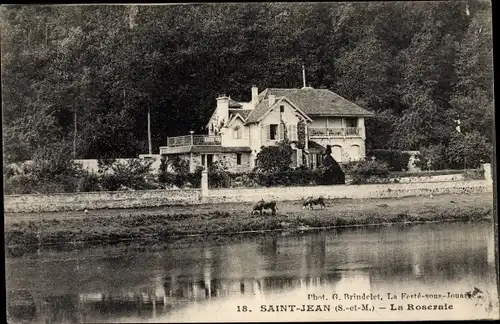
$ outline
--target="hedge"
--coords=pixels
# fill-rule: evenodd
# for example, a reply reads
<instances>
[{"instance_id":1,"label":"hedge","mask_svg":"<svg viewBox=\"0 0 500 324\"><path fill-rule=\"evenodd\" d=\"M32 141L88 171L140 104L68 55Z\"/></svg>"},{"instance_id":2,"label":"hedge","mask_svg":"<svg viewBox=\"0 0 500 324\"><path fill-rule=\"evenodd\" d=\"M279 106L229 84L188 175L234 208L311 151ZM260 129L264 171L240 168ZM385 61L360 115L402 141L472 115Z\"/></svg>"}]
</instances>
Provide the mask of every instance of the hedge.
<instances>
[{"instance_id":1,"label":"hedge","mask_svg":"<svg viewBox=\"0 0 500 324\"><path fill-rule=\"evenodd\" d=\"M367 157L371 158L373 155L377 161L384 162L386 163L390 171L403 171L408 169L408 165L411 155L410 153L404 152L400 150L382 149L374 149L367 151Z\"/></svg>"}]
</instances>

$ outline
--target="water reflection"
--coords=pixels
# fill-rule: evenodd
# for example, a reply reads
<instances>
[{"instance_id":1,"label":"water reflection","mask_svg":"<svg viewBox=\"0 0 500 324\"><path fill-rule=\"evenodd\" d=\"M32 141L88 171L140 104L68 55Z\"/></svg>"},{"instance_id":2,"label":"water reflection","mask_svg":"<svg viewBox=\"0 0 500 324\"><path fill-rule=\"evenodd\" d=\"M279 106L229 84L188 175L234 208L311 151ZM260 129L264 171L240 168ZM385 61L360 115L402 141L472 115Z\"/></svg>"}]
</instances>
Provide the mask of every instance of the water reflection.
<instances>
[{"instance_id":1,"label":"water reflection","mask_svg":"<svg viewBox=\"0 0 500 324\"><path fill-rule=\"evenodd\" d=\"M494 273L490 258L490 224L442 224L400 228L396 227L354 230L340 233L324 232L298 236L283 237L269 236L247 240L236 244L167 250L163 253L129 253L110 255L114 248L103 249L100 257L85 258L84 253L59 252L42 254L36 260L26 257L6 260L8 291L26 291L9 298L8 311L11 318L45 323L114 322L129 318L133 321L159 320L165 321L172 313L191 309L192 305L210 304L233 298L256 299L268 296L305 296L309 291L352 292L353 288L367 293L393 289L402 285L414 286L459 285L465 281L485 286L494 284Z\"/></svg>"}]
</instances>

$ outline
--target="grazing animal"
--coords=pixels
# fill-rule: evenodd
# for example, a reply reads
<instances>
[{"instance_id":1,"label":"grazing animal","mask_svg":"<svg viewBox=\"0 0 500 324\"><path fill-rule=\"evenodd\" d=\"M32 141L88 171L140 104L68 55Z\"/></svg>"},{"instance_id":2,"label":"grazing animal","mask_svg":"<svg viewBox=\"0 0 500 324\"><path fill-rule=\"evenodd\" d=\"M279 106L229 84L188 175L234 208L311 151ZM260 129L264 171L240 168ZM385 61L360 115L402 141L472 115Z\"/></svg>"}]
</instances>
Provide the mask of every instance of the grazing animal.
<instances>
[{"instance_id":1,"label":"grazing animal","mask_svg":"<svg viewBox=\"0 0 500 324\"><path fill-rule=\"evenodd\" d=\"M84 213L87 214L88 212L87 208L86 210L85 208Z\"/></svg>"},{"instance_id":2,"label":"grazing animal","mask_svg":"<svg viewBox=\"0 0 500 324\"><path fill-rule=\"evenodd\" d=\"M253 214L259 212L261 216L265 210L270 209L272 213L272 215L276 215L276 209L277 211L276 203L275 201L267 202L266 202L263 200L261 200L254 206L252 211L251 214Z\"/></svg>"},{"instance_id":3,"label":"grazing animal","mask_svg":"<svg viewBox=\"0 0 500 324\"><path fill-rule=\"evenodd\" d=\"M326 206L324 202L324 198L323 197L319 197L314 199L313 197L310 197L306 199L306 200L303 204L303 209L304 209L309 206L309 207L312 211L314 205L319 205L322 207L320 208L325 208Z\"/></svg>"}]
</instances>

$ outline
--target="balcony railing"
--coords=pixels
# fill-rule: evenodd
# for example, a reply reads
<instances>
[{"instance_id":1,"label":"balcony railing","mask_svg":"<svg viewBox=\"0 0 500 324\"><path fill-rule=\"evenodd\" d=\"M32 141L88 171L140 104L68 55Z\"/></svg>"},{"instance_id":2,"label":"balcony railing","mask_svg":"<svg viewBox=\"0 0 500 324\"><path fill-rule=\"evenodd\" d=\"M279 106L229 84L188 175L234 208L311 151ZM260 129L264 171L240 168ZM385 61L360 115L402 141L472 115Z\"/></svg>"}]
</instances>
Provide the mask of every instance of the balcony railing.
<instances>
[{"instance_id":1,"label":"balcony railing","mask_svg":"<svg viewBox=\"0 0 500 324\"><path fill-rule=\"evenodd\" d=\"M173 147L174 146L182 146L205 145L221 145L221 136L217 135L185 135L187 136L169 137L167 139L167 146Z\"/></svg>"},{"instance_id":2,"label":"balcony railing","mask_svg":"<svg viewBox=\"0 0 500 324\"><path fill-rule=\"evenodd\" d=\"M361 136L362 132L361 133L361 128L356 127L334 128L318 128L314 127L316 128L309 128L309 136L314 137L333 137L356 136Z\"/></svg>"}]
</instances>

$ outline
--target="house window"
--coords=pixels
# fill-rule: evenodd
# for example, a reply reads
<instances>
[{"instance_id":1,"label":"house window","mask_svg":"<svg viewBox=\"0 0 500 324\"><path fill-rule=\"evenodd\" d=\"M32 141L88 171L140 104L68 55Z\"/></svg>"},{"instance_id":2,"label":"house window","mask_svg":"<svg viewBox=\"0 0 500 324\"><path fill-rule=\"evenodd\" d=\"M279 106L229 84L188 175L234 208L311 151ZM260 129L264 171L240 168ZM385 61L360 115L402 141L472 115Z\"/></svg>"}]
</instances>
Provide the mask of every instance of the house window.
<instances>
[{"instance_id":1,"label":"house window","mask_svg":"<svg viewBox=\"0 0 500 324\"><path fill-rule=\"evenodd\" d=\"M346 127L351 128L359 127L358 126L358 122L357 118L347 118L346 117L345 122Z\"/></svg>"},{"instance_id":2,"label":"house window","mask_svg":"<svg viewBox=\"0 0 500 324\"><path fill-rule=\"evenodd\" d=\"M284 113L285 106L284 105L280 105L280 113Z\"/></svg>"},{"instance_id":3,"label":"house window","mask_svg":"<svg viewBox=\"0 0 500 324\"><path fill-rule=\"evenodd\" d=\"M234 129L233 136L234 139L241 139L242 137L242 128L240 126L236 126Z\"/></svg>"},{"instance_id":4,"label":"house window","mask_svg":"<svg viewBox=\"0 0 500 324\"><path fill-rule=\"evenodd\" d=\"M241 153L237 153L236 156L236 161L237 165L241 165L242 158L242 154Z\"/></svg>"},{"instance_id":5,"label":"house window","mask_svg":"<svg viewBox=\"0 0 500 324\"><path fill-rule=\"evenodd\" d=\"M276 140L278 137L278 124L273 124L269 125L269 135L268 139L272 140Z\"/></svg>"}]
</instances>

